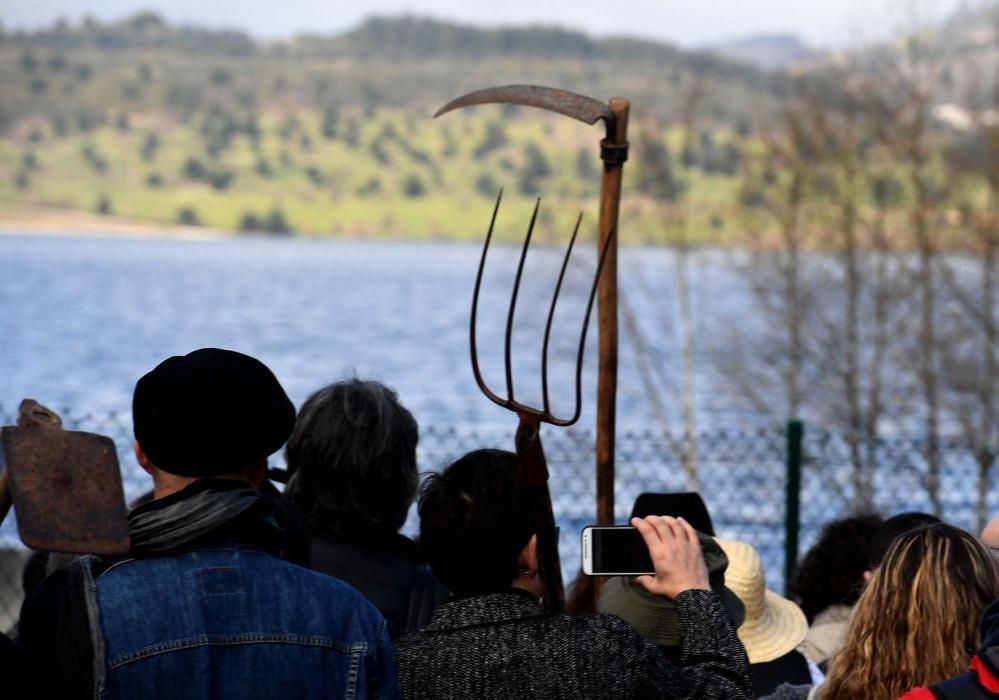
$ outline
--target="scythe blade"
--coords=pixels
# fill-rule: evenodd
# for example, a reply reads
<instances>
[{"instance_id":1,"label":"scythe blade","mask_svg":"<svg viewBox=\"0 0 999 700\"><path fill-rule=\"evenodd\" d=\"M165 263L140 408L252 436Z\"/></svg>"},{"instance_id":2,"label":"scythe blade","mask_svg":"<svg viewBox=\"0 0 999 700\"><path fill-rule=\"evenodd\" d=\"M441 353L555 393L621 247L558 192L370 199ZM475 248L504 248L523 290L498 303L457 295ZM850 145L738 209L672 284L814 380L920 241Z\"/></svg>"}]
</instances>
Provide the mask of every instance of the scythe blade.
<instances>
[{"instance_id":1,"label":"scythe blade","mask_svg":"<svg viewBox=\"0 0 999 700\"><path fill-rule=\"evenodd\" d=\"M488 88L472 92L448 102L435 113L435 118L456 109L483 104L511 104L536 107L568 116L591 125L602 119L608 124L608 129L613 124L614 115L607 103L568 91L541 86L525 85L510 85Z\"/></svg>"}]
</instances>

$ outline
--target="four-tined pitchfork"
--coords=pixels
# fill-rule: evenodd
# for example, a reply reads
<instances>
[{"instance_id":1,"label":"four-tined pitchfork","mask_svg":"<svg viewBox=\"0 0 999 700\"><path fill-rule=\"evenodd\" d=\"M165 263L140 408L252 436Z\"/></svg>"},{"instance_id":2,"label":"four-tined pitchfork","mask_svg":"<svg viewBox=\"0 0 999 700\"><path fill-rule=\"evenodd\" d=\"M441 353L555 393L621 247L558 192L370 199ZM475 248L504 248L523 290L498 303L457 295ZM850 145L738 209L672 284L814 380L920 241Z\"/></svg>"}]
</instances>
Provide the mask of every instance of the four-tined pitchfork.
<instances>
[{"instance_id":1,"label":"four-tined pitchfork","mask_svg":"<svg viewBox=\"0 0 999 700\"><path fill-rule=\"evenodd\" d=\"M570 417L560 418L552 412L548 386L548 362L551 333L557 302L582 219L582 212L577 219L565 253L550 304L543 337L541 374L542 392L542 408L533 407L515 399L511 348L516 307L526 258L541 202L540 197L535 205L521 251L507 313L504 347L506 393L505 398L489 388L480 371L476 337L478 303L487 255L502 197L502 190L496 200L484 245L474 288L470 321L470 344L473 373L478 386L491 401L518 414L519 420L515 441L519 475L530 493L532 511L537 521L539 573L544 590L544 603L547 610L554 612L562 610L563 590L557 543L557 535L548 486L548 471L540 436L541 422L563 427L572 425L579 419L582 408L582 392L581 379L587 330L601 272L613 236L608 236L602 248L589 294L576 353L575 382L575 407Z\"/></svg>"}]
</instances>

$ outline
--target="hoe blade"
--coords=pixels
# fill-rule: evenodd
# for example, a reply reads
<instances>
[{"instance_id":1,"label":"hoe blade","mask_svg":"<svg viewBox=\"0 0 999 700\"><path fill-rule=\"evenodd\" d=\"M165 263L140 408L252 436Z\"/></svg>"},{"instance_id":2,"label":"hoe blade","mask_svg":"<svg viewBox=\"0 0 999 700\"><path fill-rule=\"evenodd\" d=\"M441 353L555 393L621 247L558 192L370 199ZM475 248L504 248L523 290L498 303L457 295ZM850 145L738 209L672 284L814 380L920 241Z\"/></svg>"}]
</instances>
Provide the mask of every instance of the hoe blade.
<instances>
[{"instance_id":1,"label":"hoe blade","mask_svg":"<svg viewBox=\"0 0 999 700\"><path fill-rule=\"evenodd\" d=\"M63 430L50 424L0 428L0 468L7 470L20 536L25 545L36 550L106 555L126 553L130 546L124 494L115 446L111 439L95 434Z\"/></svg>"}]
</instances>

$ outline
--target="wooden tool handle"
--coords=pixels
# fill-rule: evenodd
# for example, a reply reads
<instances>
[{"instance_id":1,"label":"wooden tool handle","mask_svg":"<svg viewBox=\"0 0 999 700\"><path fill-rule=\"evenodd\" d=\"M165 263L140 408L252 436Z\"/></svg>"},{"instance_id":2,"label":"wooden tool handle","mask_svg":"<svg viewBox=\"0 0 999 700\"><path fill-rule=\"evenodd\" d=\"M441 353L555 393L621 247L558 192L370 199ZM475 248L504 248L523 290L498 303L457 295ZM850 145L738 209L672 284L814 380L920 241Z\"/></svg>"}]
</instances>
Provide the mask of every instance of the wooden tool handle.
<instances>
[{"instance_id":1,"label":"wooden tool handle","mask_svg":"<svg viewBox=\"0 0 999 700\"><path fill-rule=\"evenodd\" d=\"M3 469L0 473L0 525L4 521L12 505L12 498L11 491L7 469Z\"/></svg>"},{"instance_id":2,"label":"wooden tool handle","mask_svg":"<svg viewBox=\"0 0 999 700\"><path fill-rule=\"evenodd\" d=\"M614 461L618 348L618 320L617 255L619 210L624 158L613 160L605 159L601 182L600 199L599 244L602 250L609 237L616 237L609 244L599 284L598 297L599 351L596 433L596 473L597 523L610 526L614 521ZM609 133L606 141L610 147L627 147L627 131L630 102L623 98L612 98L609 105L615 116L613 133Z\"/></svg>"},{"instance_id":3,"label":"wooden tool handle","mask_svg":"<svg viewBox=\"0 0 999 700\"><path fill-rule=\"evenodd\" d=\"M537 528L539 576L542 584L545 610L550 613L562 612L564 605L564 590L558 548L558 530L555 523L548 485L548 470L540 435L540 425L536 417L521 413L516 438L517 458L519 475L528 491Z\"/></svg>"}]
</instances>

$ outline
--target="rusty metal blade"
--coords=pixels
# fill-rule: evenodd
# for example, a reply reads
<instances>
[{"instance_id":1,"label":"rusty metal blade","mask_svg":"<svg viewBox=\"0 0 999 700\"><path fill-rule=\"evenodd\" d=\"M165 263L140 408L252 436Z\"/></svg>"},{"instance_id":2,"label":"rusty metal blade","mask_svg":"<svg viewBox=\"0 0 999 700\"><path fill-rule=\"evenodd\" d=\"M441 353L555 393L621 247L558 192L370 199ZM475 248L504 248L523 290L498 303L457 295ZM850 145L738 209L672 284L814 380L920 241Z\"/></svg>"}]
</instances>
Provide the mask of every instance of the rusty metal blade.
<instances>
[{"instance_id":1,"label":"rusty metal blade","mask_svg":"<svg viewBox=\"0 0 999 700\"><path fill-rule=\"evenodd\" d=\"M450 101L435 113L434 118L454 110L475 105L495 103L530 106L548 110L568 116L591 125L602 119L609 121L613 120L614 116L608 104L595 99L567 91L548 87L528 85L509 85L478 90Z\"/></svg>"},{"instance_id":2,"label":"rusty metal blade","mask_svg":"<svg viewBox=\"0 0 999 700\"><path fill-rule=\"evenodd\" d=\"M124 496L115 445L110 438L94 434L63 430L53 424L20 427L3 427L0 431L0 466L8 475L21 539L27 546L38 550L109 555L128 552L130 544Z\"/></svg>"}]
</instances>

